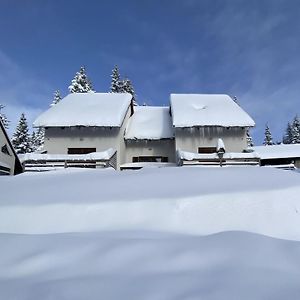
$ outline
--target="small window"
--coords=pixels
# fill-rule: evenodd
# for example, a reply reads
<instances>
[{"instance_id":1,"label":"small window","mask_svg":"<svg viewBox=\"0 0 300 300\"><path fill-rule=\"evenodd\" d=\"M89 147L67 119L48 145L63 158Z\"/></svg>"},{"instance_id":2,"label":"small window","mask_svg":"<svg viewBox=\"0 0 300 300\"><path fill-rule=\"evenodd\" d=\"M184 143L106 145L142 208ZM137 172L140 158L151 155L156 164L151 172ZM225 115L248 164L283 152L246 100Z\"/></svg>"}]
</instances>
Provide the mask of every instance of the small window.
<instances>
[{"instance_id":1,"label":"small window","mask_svg":"<svg viewBox=\"0 0 300 300\"><path fill-rule=\"evenodd\" d=\"M202 154L212 153L216 153L217 151L216 147L198 147L198 153L204 153Z\"/></svg>"},{"instance_id":2,"label":"small window","mask_svg":"<svg viewBox=\"0 0 300 300\"><path fill-rule=\"evenodd\" d=\"M135 162L168 162L168 157L156 156L141 156L137 157L133 157L132 160L133 164Z\"/></svg>"},{"instance_id":3,"label":"small window","mask_svg":"<svg viewBox=\"0 0 300 300\"><path fill-rule=\"evenodd\" d=\"M68 148L68 154L88 154L94 152L96 152L96 148Z\"/></svg>"},{"instance_id":4,"label":"small window","mask_svg":"<svg viewBox=\"0 0 300 300\"><path fill-rule=\"evenodd\" d=\"M5 144L3 147L2 145L1 152L7 155L10 155L10 153L9 153L7 145Z\"/></svg>"}]
</instances>

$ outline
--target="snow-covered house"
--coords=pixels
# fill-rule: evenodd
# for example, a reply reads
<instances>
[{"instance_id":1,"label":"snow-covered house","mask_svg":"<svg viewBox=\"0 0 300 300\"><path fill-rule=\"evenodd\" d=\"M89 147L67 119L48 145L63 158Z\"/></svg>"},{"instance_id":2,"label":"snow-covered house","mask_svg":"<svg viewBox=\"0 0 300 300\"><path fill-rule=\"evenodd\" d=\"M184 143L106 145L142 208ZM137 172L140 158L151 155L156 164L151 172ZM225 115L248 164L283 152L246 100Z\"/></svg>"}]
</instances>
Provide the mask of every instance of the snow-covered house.
<instances>
[{"instance_id":1,"label":"snow-covered house","mask_svg":"<svg viewBox=\"0 0 300 300\"><path fill-rule=\"evenodd\" d=\"M251 117L235 102L234 102L230 96L221 94L171 94L171 109L173 124L175 132L175 146L177 151L184 151L197 154L204 154L217 153L218 140L221 139L225 146L226 152L233 153L240 153L247 148L247 138L246 134L249 127L253 127L255 124Z\"/></svg>"},{"instance_id":2,"label":"snow-covered house","mask_svg":"<svg viewBox=\"0 0 300 300\"><path fill-rule=\"evenodd\" d=\"M133 107L132 96L128 94L108 93L86 93L76 94L72 93L38 117L34 123L35 127L45 127L45 142L44 147L47 154L71 155L105 151L112 148L117 154L117 169L138 168L144 164L155 163L159 165L178 162L179 155L183 159L190 160L192 156L199 161L204 155L213 154L213 161L219 160L218 145L222 144L223 153L227 160L233 160L238 157L241 163L258 158L251 154L240 155L247 147L247 128L254 126L254 122L246 112L227 95L177 94L171 94L170 107L153 107L147 106Z\"/></svg>"},{"instance_id":3,"label":"snow-covered house","mask_svg":"<svg viewBox=\"0 0 300 300\"><path fill-rule=\"evenodd\" d=\"M135 108L135 112L129 119L125 134L126 154L126 164L122 168L131 168L138 165L137 163L146 163L150 162L165 163L175 163L175 148L174 131L172 125L172 121L169 107L159 107L141 106Z\"/></svg>"},{"instance_id":4,"label":"snow-covered house","mask_svg":"<svg viewBox=\"0 0 300 300\"><path fill-rule=\"evenodd\" d=\"M36 119L34 123L34 127L41 127L45 128L45 140L44 149L49 154L86 154L94 152L102 152L112 148L117 151L117 169L121 163L125 160L125 147L124 134L127 122L133 111L132 95L125 93L120 94L114 93L71 93L58 103L50 108Z\"/></svg>"},{"instance_id":5,"label":"snow-covered house","mask_svg":"<svg viewBox=\"0 0 300 300\"><path fill-rule=\"evenodd\" d=\"M279 145L257 146L253 147L253 150L258 154L260 158L260 162L261 166L289 167L287 166L291 165L297 168L300 168L300 144L281 144Z\"/></svg>"},{"instance_id":6,"label":"snow-covered house","mask_svg":"<svg viewBox=\"0 0 300 300\"><path fill-rule=\"evenodd\" d=\"M24 171L18 157L13 147L5 129L0 119L0 175L15 175L20 173Z\"/></svg>"}]
</instances>

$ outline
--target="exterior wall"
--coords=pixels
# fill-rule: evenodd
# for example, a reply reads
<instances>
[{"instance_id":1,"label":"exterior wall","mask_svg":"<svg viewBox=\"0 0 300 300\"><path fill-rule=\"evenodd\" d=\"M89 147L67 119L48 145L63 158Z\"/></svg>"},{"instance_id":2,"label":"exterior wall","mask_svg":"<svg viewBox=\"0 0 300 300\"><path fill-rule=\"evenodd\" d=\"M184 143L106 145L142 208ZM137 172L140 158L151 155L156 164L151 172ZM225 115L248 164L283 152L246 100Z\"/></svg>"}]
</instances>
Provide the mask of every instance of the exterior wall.
<instances>
[{"instance_id":1,"label":"exterior wall","mask_svg":"<svg viewBox=\"0 0 300 300\"><path fill-rule=\"evenodd\" d=\"M126 163L132 163L132 158L139 156L157 156L168 157L169 162L175 162L175 139L165 139L163 140L126 140Z\"/></svg>"},{"instance_id":2,"label":"exterior wall","mask_svg":"<svg viewBox=\"0 0 300 300\"><path fill-rule=\"evenodd\" d=\"M119 135L118 138L120 142L120 147L118 153L119 157L118 158L118 170L120 165L120 164L124 164L126 161L126 145L125 140L124 138L127 124L130 117L131 108L129 107L121 127L119 131Z\"/></svg>"},{"instance_id":3,"label":"exterior wall","mask_svg":"<svg viewBox=\"0 0 300 300\"><path fill-rule=\"evenodd\" d=\"M10 175L12 175L14 174L15 158L14 154L6 138L6 137L0 127L0 162L1 162L9 166L10 168ZM1 149L4 145L7 145L9 155L2 152ZM1 170L0 172L1 174Z\"/></svg>"},{"instance_id":4,"label":"exterior wall","mask_svg":"<svg viewBox=\"0 0 300 300\"><path fill-rule=\"evenodd\" d=\"M119 165L125 161L125 150L124 133L126 124L130 114L130 109L128 109L121 128L115 127L53 127L45 128L45 142L44 149L50 154L67 154L68 148L96 148L97 153L98 152L104 151L110 148L117 150L117 167L119 170Z\"/></svg>"},{"instance_id":5,"label":"exterior wall","mask_svg":"<svg viewBox=\"0 0 300 300\"><path fill-rule=\"evenodd\" d=\"M176 150L180 149L181 150L191 152L198 153L198 147L216 147L218 139L221 138L223 141L227 152L240 152L247 148L247 143L246 132L247 128L233 127L224 128L222 127L194 127L192 128L175 128Z\"/></svg>"}]
</instances>

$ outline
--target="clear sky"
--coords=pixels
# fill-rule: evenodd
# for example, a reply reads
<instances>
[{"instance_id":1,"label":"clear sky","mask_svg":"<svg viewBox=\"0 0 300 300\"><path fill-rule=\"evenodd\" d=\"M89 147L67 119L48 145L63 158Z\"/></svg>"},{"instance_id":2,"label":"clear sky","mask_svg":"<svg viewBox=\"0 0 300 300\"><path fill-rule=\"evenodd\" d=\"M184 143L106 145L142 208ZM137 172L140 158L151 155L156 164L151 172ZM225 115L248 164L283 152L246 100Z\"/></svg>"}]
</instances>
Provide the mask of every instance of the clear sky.
<instances>
[{"instance_id":1,"label":"clear sky","mask_svg":"<svg viewBox=\"0 0 300 300\"><path fill-rule=\"evenodd\" d=\"M2 0L0 12L0 103L7 105L4 111L12 122L10 131L13 131L21 112L25 111L30 122L51 103L54 90L60 89L63 96L68 93L67 88L75 73L84 64L97 92L109 91L111 70L116 63L119 67L122 75L130 78L133 83L140 103L146 102L151 105L169 105L169 93L225 93L237 96L240 104L254 119L257 125L252 131L255 143L262 144L264 128L267 121L275 140L280 140L287 123L296 113L300 114L300 0L178 0L95 1L66 1Z\"/></svg>"}]
</instances>

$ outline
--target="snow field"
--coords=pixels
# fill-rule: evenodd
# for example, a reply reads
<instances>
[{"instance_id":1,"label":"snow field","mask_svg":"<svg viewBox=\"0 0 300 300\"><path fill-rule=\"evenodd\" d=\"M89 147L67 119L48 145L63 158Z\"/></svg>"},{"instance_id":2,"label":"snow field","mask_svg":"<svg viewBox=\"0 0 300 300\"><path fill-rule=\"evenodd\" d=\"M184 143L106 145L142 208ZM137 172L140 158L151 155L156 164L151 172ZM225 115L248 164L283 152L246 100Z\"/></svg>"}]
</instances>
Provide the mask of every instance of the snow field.
<instances>
[{"instance_id":1,"label":"snow field","mask_svg":"<svg viewBox=\"0 0 300 300\"><path fill-rule=\"evenodd\" d=\"M3 198L0 202L0 232L33 234L117 230L143 230L198 235L205 235L225 231L247 231L284 239L300 240L300 196L299 174L288 171L255 167L209 168L185 167L177 168L146 169L137 171L116 172L112 170L73 170L50 172L42 174L26 174L11 178L1 178Z\"/></svg>"},{"instance_id":2,"label":"snow field","mask_svg":"<svg viewBox=\"0 0 300 300\"><path fill-rule=\"evenodd\" d=\"M248 167L201 168L196 167L151 168L135 171L117 172L109 169L87 170L70 169L37 174L29 173L11 177L0 177L0 299L29 300L83 300L87 299L126 300L142 299L149 300L250 299L298 299L300 291L300 193L299 173L268 168Z\"/></svg>"}]
</instances>

